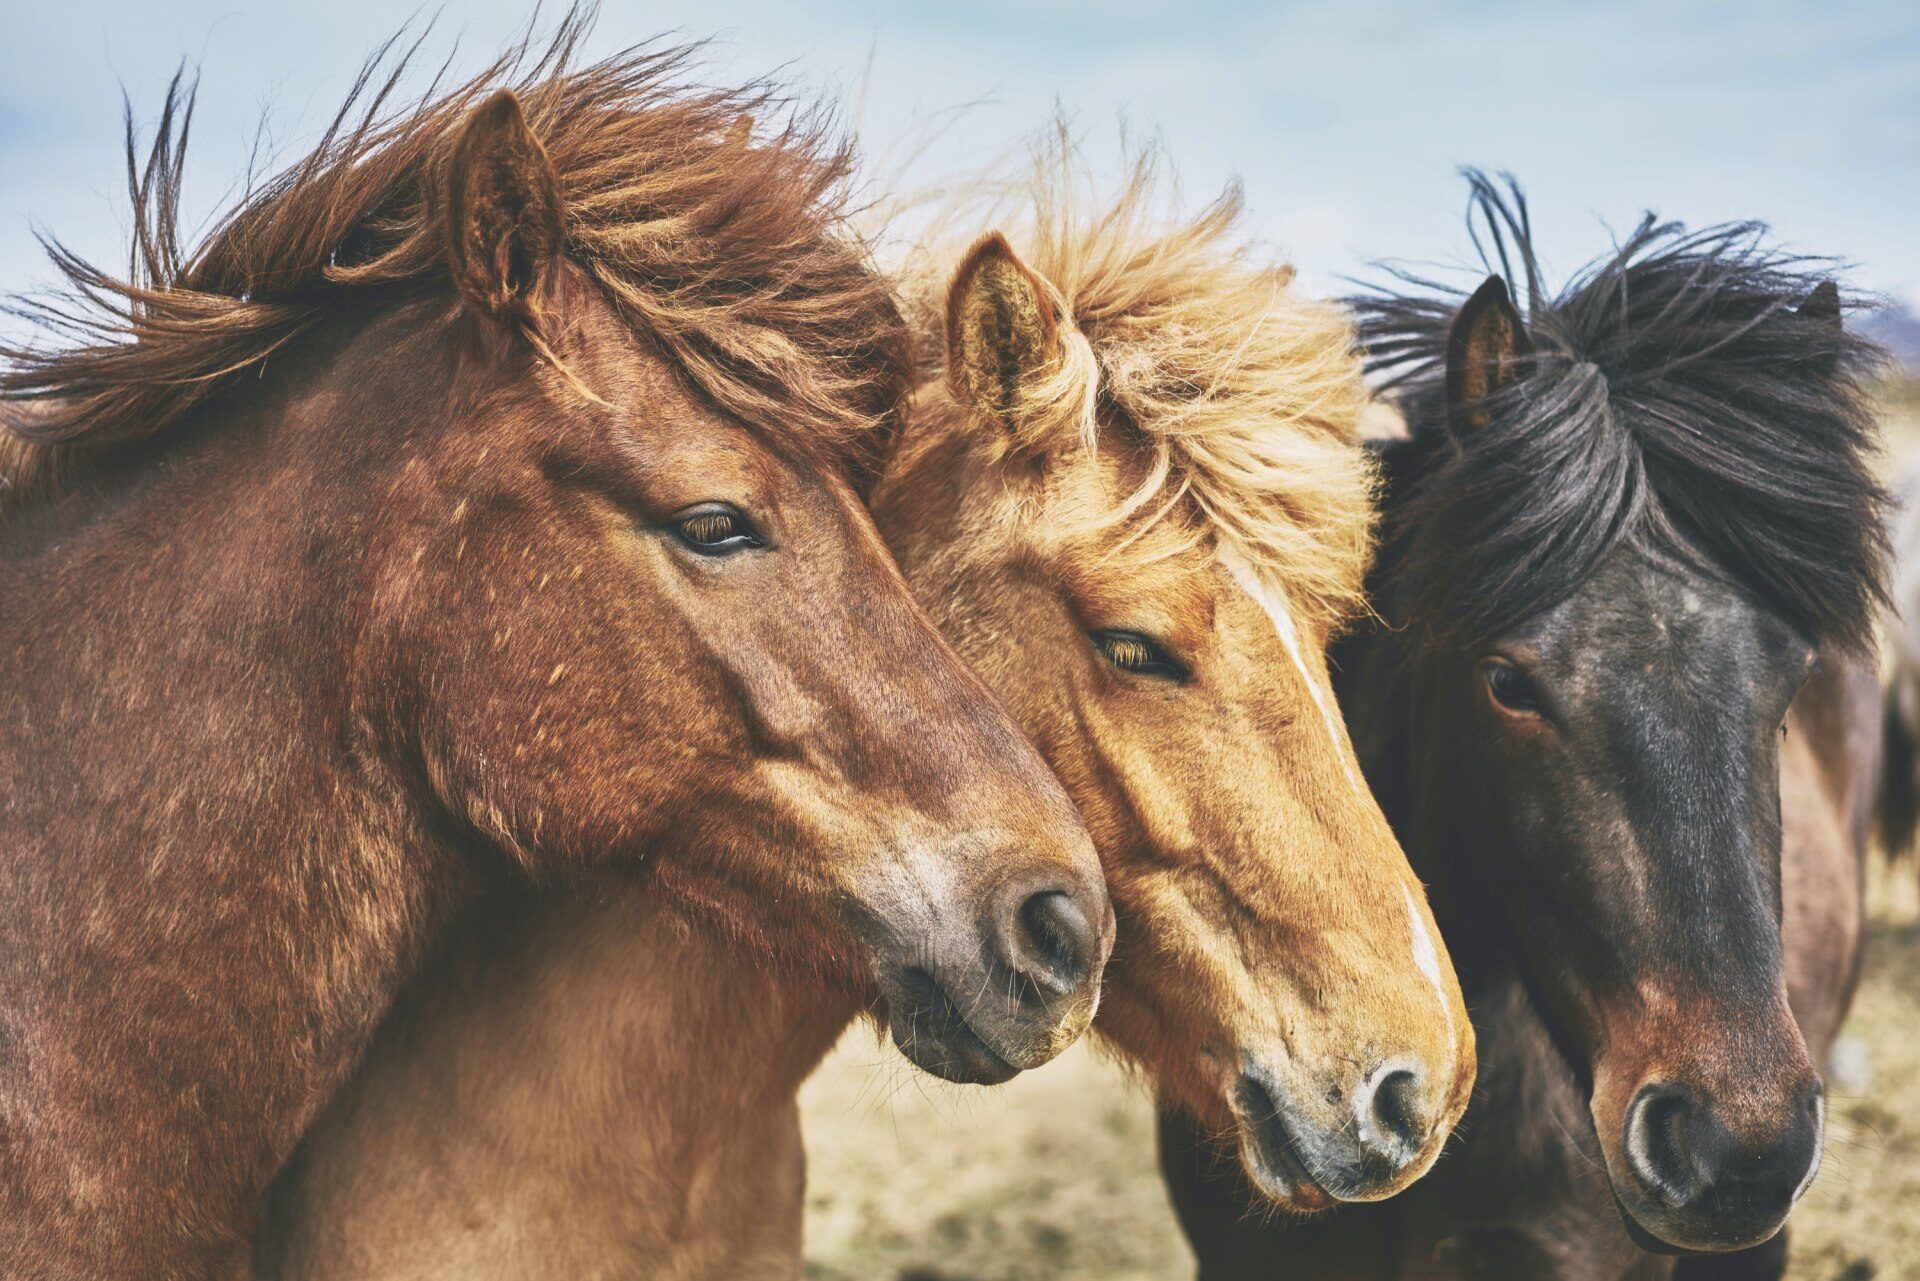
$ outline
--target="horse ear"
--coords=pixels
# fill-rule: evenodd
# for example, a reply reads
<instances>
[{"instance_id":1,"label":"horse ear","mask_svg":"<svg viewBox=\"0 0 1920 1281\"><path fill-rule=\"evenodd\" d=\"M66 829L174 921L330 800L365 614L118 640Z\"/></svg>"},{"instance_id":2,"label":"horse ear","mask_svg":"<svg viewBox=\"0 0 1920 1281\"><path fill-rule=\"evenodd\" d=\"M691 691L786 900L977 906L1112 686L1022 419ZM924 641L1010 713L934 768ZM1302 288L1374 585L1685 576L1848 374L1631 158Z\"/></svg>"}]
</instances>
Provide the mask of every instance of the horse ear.
<instances>
[{"instance_id":1,"label":"horse ear","mask_svg":"<svg viewBox=\"0 0 1920 1281\"><path fill-rule=\"evenodd\" d=\"M535 320L539 304L564 248L565 212L558 177L547 154L527 124L519 102L511 92L502 89L473 110L462 126L453 148L447 194L450 269L453 280L471 306L502 321L529 323Z\"/></svg>"},{"instance_id":2,"label":"horse ear","mask_svg":"<svg viewBox=\"0 0 1920 1281\"><path fill-rule=\"evenodd\" d=\"M952 393L961 404L1002 424L1010 433L1018 433L1021 385L1043 375L1058 360L1062 348L1057 311L1038 277L1020 261L1002 235L993 232L977 243L961 263L948 292L946 315L947 380Z\"/></svg>"},{"instance_id":3,"label":"horse ear","mask_svg":"<svg viewBox=\"0 0 1920 1281\"><path fill-rule=\"evenodd\" d=\"M1819 283L1797 309L1797 315L1828 325L1835 330L1842 329L1842 304L1839 290L1835 281L1828 279Z\"/></svg>"},{"instance_id":4,"label":"horse ear","mask_svg":"<svg viewBox=\"0 0 1920 1281\"><path fill-rule=\"evenodd\" d=\"M1514 307L1504 278L1491 274L1457 312L1447 339L1445 379L1448 420L1457 431L1466 432L1485 428L1491 419L1484 405L1489 397L1523 375L1533 348L1524 323Z\"/></svg>"}]
</instances>

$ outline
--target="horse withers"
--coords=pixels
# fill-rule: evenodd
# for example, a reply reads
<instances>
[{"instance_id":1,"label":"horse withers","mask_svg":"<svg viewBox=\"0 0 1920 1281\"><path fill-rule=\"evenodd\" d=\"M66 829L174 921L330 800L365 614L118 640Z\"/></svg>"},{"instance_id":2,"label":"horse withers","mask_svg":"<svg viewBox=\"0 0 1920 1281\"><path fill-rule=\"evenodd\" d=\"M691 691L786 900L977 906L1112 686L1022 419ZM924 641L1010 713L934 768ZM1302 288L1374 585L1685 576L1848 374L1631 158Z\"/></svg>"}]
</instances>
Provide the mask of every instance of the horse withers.
<instances>
[{"instance_id":1,"label":"horse withers","mask_svg":"<svg viewBox=\"0 0 1920 1281\"><path fill-rule=\"evenodd\" d=\"M1207 1281L1256 1276L1590 1279L1779 1275L1784 1247L1776 1232L1819 1168L1825 1126L1820 1064L1852 996L1863 938L1863 863L1878 747L1870 634L1884 575L1873 405L1862 379L1874 349L1841 328L1840 298L1824 267L1771 249L1755 224L1687 231L1650 220L1556 295L1540 279L1521 198L1474 179L1496 271L1472 296L1396 292L1361 303L1374 367L1402 391L1411 439L1386 443L1388 545L1373 581L1382 622L1341 652L1342 693L1370 779L1432 891L1481 1035L1482 1077L1454 1150L1399 1201L1298 1224L1244 1220L1223 1159L1175 1119L1163 1124L1163 1162ZM1721 1254L1673 1265L1675 1251Z\"/></svg>"},{"instance_id":2,"label":"horse withers","mask_svg":"<svg viewBox=\"0 0 1920 1281\"><path fill-rule=\"evenodd\" d=\"M1356 608L1372 523L1372 469L1354 431L1365 398L1346 317L1293 291L1290 268L1261 259L1237 235L1238 201L1229 195L1196 218L1161 217L1146 156L1117 197L1076 207L1077 164L1061 149L1036 177L1012 234L956 246L937 236L904 279L919 337L947 362L928 370L873 497L873 512L916 592L1056 769L1095 833L1121 921L1098 1026L1164 1093L1232 1136L1266 1196L1299 1210L1392 1194L1428 1168L1463 1106L1472 1080L1473 1036L1419 885L1365 788L1327 686L1326 640ZM698 929L676 938L626 925L658 912L643 892L591 900L547 897L508 928L490 922L397 1008L353 1084L317 1124L276 1196L274 1275L310 1281L409 1277L676 1276L736 1281L799 1277L804 1177L796 1090L858 1005L807 975L770 970ZM980 226L989 215L967 202L944 219Z\"/></svg>"},{"instance_id":3,"label":"horse withers","mask_svg":"<svg viewBox=\"0 0 1920 1281\"><path fill-rule=\"evenodd\" d=\"M246 1270L267 1184L459 906L498 885L637 875L781 964L879 985L905 1052L951 1077L995 1080L1052 1056L1090 1019L1112 920L1087 832L1041 761L916 605L855 495L906 377L903 326L884 285L837 227L846 156L804 122L764 143L737 128L769 95L673 88L677 55L645 50L578 71L563 65L581 27L576 22L504 92L508 63L415 108L383 114L395 81L372 74L313 154L245 201L189 256L175 236L180 154L191 105L171 101L149 162L134 171L136 270L123 282L56 251L75 293L38 314L71 345L9 353L0 517L0 903L0 1273L10 1276L234 1276Z\"/></svg>"}]
</instances>

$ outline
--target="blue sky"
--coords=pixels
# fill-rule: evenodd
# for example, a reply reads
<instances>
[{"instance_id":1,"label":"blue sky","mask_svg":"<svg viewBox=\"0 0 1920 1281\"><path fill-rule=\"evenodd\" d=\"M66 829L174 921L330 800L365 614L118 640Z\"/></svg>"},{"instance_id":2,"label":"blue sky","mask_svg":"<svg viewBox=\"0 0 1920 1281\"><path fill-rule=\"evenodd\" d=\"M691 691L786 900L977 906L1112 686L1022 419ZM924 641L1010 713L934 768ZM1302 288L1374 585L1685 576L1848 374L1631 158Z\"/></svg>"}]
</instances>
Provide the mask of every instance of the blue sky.
<instances>
[{"instance_id":1,"label":"blue sky","mask_svg":"<svg viewBox=\"0 0 1920 1281\"><path fill-rule=\"evenodd\" d=\"M1095 160L1112 158L1116 120L1163 134L1195 202L1237 173L1246 183L1254 232L1295 258L1309 283L1326 290L1376 257L1453 261L1464 256L1462 163L1512 169L1528 185L1550 266L1570 270L1648 207L1694 223L1759 216L1795 247L1852 259L1857 283L1920 304L1920 5L1912 0L1526 3L1515 0L1151 4L1135 0L991 0L980 4L789 0L607 0L593 42L602 51L668 31L719 38L712 73L742 78L779 69L808 89L846 101L870 153L887 157L934 137L916 172L971 171L1007 152L1060 102L1089 133ZM232 189L263 106L282 149L310 142L368 48L406 13L364 0L297 6L234 0L70 0L16 7L0 47L0 290L17 291L47 278L30 229L40 224L89 254L118 261L124 228L118 135L122 83L142 120L151 120L170 71L185 57L202 68L202 108L189 170L190 208L205 213ZM524 0L479 0L442 10L433 46L475 65L528 17Z\"/></svg>"}]
</instances>

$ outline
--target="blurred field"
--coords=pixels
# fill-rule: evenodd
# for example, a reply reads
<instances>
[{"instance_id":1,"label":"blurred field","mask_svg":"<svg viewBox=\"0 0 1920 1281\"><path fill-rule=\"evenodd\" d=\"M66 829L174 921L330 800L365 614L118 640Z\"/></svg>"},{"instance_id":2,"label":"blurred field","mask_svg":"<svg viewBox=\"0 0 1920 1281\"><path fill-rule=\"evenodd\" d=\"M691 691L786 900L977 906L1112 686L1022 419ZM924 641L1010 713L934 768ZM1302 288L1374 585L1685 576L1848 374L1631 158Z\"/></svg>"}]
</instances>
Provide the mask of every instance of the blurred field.
<instances>
[{"instance_id":1,"label":"blurred field","mask_svg":"<svg viewBox=\"0 0 1920 1281\"><path fill-rule=\"evenodd\" d=\"M807 1275L820 1281L1160 1281L1191 1277L1193 1265L1161 1189L1155 1165L1149 1094L1085 1045L995 1091L945 1086L918 1074L864 1028L850 1035L803 1092L810 1158ZM1792 1219L1793 1281L1920 1281L1920 879L1912 864L1874 871L1869 969L1830 1078L1830 1135L1824 1171ZM1890 394L1889 437L1895 452L1920 441L1920 383Z\"/></svg>"}]
</instances>

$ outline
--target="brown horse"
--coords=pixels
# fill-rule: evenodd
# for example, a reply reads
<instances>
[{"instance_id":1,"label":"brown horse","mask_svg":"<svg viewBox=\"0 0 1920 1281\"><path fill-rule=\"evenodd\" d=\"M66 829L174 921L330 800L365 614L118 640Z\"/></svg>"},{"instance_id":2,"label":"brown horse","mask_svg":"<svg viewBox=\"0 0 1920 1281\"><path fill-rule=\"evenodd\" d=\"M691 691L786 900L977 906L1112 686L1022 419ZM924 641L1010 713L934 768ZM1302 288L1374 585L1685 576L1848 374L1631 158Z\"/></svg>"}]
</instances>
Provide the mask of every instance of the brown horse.
<instances>
[{"instance_id":1,"label":"brown horse","mask_svg":"<svg viewBox=\"0 0 1920 1281\"><path fill-rule=\"evenodd\" d=\"M874 498L875 515L920 596L1057 769L1096 833L1122 923L1099 1024L1169 1098L1242 1138L1247 1166L1272 1198L1301 1208L1390 1195L1428 1167L1461 1109L1472 1078L1472 1036L1420 890L1364 787L1329 695L1323 645L1355 603L1369 544L1371 471L1354 435L1363 396L1345 317L1290 290L1290 273L1237 247L1233 198L1178 226L1155 219L1145 164L1119 201L1084 214L1068 206L1065 168L1042 174L1023 260L997 235L964 256L937 254L910 282L932 351L947 346L948 376L930 370ZM597 1276L797 1278L804 1170L794 1093L859 1001L764 967L698 932L663 944L643 894L601 901L547 899L504 935L487 921L395 1013L357 1080L316 1127L280 1191L269 1274L300 1278Z\"/></svg>"},{"instance_id":2,"label":"brown horse","mask_svg":"<svg viewBox=\"0 0 1920 1281\"><path fill-rule=\"evenodd\" d=\"M1920 820L1920 460L1909 455L1894 483L1895 506L1889 529L1894 557L1890 615L1887 621L1889 669L1884 701L1884 759L1878 816L1881 844L1890 856L1910 852Z\"/></svg>"},{"instance_id":3,"label":"brown horse","mask_svg":"<svg viewBox=\"0 0 1920 1281\"><path fill-rule=\"evenodd\" d=\"M1822 1063L1853 997L1864 940L1864 858L1878 777L1877 686L1869 649L1886 548L1871 460L1878 433L1865 383L1874 348L1841 328L1841 299L1825 268L1771 248L1756 224L1687 230L1651 220L1553 294L1541 280L1521 196L1473 175L1489 262L1526 281L1524 313L1496 274L1471 296L1391 293L1365 301L1364 334L1383 374L1402 373L1411 438L1385 443L1390 540L1375 578L1384 626L1355 638L1342 655L1342 692L1370 778L1430 884L1480 1030L1481 1078L1459 1138L1428 1179L1389 1205L1345 1208L1313 1223L1251 1222L1229 1164L1175 1118L1163 1125L1163 1161L1205 1281L1274 1277L1532 1281L1777 1278L1784 1267L1783 1220L1818 1172L1823 1139Z\"/></svg>"},{"instance_id":4,"label":"brown horse","mask_svg":"<svg viewBox=\"0 0 1920 1281\"><path fill-rule=\"evenodd\" d=\"M769 960L896 994L896 1034L924 1059L996 1076L1046 1059L1089 1019L1111 919L1088 836L1042 762L926 621L851 488L904 387L903 328L886 289L836 227L846 158L803 124L758 143L736 126L767 94L672 89L675 55L646 51L569 73L576 21L510 92L492 92L506 66L398 115L380 114L393 81L361 80L369 105L183 257L173 227L188 106L170 106L149 164L133 170L139 241L134 278L121 283L59 254L77 296L41 314L82 341L58 352L12 352L5 390L39 398L6 447L0 529L0 904L0 1276L229 1277L244 1274L267 1184L456 910L492 885L640 873L662 900L719 919Z\"/></svg>"}]
</instances>

